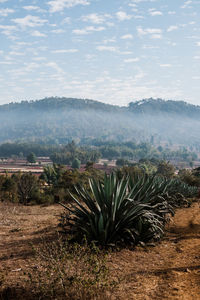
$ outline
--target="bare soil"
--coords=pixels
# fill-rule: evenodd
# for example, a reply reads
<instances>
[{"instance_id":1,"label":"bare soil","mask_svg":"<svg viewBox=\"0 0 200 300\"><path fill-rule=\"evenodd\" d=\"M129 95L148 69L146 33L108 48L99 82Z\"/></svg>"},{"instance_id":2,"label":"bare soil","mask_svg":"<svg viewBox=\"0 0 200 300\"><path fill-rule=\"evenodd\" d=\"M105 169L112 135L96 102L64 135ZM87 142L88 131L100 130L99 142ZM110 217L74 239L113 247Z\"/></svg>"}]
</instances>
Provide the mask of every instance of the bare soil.
<instances>
[{"instance_id":1,"label":"bare soil","mask_svg":"<svg viewBox=\"0 0 200 300\"><path fill-rule=\"evenodd\" d=\"M119 284L113 291L110 299L135 299L139 300L162 299L188 300L192 299L196 300L200 299L200 207L197 201L191 207L177 210L176 214L167 227L166 235L161 242L144 247L137 247L134 249L125 249L109 254L108 263L112 278L120 280ZM34 265L33 246L38 246L43 239L49 240L56 238L56 233L59 215L62 211L62 207L55 205L46 207L36 206L27 207L8 204L0 204L0 289L10 288L23 285L24 277L24 273L32 269ZM5 299L9 299L8 295Z\"/></svg>"}]
</instances>

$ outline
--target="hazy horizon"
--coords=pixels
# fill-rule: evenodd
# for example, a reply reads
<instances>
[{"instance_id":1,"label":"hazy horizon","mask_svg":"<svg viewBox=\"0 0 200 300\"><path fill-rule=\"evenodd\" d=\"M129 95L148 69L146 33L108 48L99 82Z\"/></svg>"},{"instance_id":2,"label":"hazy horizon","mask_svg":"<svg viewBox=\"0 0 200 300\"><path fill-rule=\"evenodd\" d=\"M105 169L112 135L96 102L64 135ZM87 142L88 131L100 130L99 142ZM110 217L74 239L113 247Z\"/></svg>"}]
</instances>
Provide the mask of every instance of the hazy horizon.
<instances>
[{"instance_id":1,"label":"hazy horizon","mask_svg":"<svg viewBox=\"0 0 200 300\"><path fill-rule=\"evenodd\" d=\"M125 104L119 104L107 101L102 101L97 99L87 98L74 97L64 96L60 96L54 95L56 96L49 96L39 99L35 99L29 98L31 99L25 98L27 99L21 99L17 100L13 99L11 101L3 103L4 102L0 103L0 106L3 105L15 103L20 103L24 101L28 101L29 102L34 101L32 102L39 101L50 98L61 99L63 98L68 99L72 99L77 100L75 99L84 100L89 100L102 103L120 107L128 107L129 104L139 102L144 100L147 101L150 99L152 99L155 101L159 100L168 101L178 101L176 102L182 101L192 105L200 106L200 101L199 104L193 103L189 101L181 99L172 99L154 98L150 98L132 99Z\"/></svg>"}]
</instances>

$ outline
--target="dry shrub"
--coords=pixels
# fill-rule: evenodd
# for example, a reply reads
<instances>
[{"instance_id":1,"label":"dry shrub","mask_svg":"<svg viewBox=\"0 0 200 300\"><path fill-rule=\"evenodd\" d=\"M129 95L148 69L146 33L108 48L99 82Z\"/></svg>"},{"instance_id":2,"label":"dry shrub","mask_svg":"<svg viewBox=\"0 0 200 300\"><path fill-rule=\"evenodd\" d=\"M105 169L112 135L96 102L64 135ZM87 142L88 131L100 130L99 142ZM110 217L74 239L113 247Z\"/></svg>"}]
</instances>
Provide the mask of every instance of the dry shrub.
<instances>
[{"instance_id":1,"label":"dry shrub","mask_svg":"<svg viewBox=\"0 0 200 300\"><path fill-rule=\"evenodd\" d=\"M97 299L110 299L112 288L118 283L109 280L109 271L106 265L106 253L98 248L93 244L89 246L86 242L82 245L69 243L68 241L63 241L59 235L57 240L52 242L47 242L43 241L41 248L34 248L35 254L35 264L32 268L32 271L26 274L27 278L26 284L27 288L36 299L72 299L76 300Z\"/></svg>"}]
</instances>

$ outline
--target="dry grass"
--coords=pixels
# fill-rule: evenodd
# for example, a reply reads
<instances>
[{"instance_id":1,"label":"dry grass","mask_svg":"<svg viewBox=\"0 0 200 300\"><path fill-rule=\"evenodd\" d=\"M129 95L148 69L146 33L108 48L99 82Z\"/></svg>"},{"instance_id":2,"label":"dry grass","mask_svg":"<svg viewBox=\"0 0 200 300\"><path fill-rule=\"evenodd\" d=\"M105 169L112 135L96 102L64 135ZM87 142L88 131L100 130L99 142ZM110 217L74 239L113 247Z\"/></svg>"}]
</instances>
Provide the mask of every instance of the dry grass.
<instances>
[{"instance_id":1,"label":"dry grass","mask_svg":"<svg viewBox=\"0 0 200 300\"><path fill-rule=\"evenodd\" d=\"M44 207L35 206L27 207L2 203L0 207L0 281L1 299L70 299L135 299L139 300L166 299L184 300L199 299L200 291L200 211L198 203L193 204L192 207L178 210L167 229L167 233L163 241L157 244L146 247L138 247L134 249L125 249L109 253L105 259L104 253L92 251L85 246L74 248L67 244L63 244L56 233L59 213L63 210L59 205Z\"/></svg>"}]
</instances>

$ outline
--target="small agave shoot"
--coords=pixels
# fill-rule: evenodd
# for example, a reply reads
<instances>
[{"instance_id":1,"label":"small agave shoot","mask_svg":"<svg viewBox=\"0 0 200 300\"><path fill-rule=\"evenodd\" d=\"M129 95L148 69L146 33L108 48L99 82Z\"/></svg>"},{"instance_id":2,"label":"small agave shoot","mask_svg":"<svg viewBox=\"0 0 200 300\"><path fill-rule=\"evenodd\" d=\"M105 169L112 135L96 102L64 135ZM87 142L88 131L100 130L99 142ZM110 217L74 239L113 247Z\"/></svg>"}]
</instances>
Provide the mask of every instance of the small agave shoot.
<instances>
[{"instance_id":1,"label":"small agave shoot","mask_svg":"<svg viewBox=\"0 0 200 300\"><path fill-rule=\"evenodd\" d=\"M167 205L163 205L166 199L157 197L156 203L151 199L155 198L155 192L152 196L147 188L145 197L139 197L143 191L141 186L139 190L135 185L131 186L129 177L118 179L115 174L105 175L103 182L92 179L89 180L90 192L83 187L75 187L75 194L70 194L73 201L73 203L68 206L61 204L69 212L62 216L61 225L65 231L73 235L76 240L80 240L86 237L88 241L94 241L100 245L130 244L133 245L141 241L145 242L152 239L159 239L163 234L163 229L165 222L165 215L171 212Z\"/></svg>"}]
</instances>

